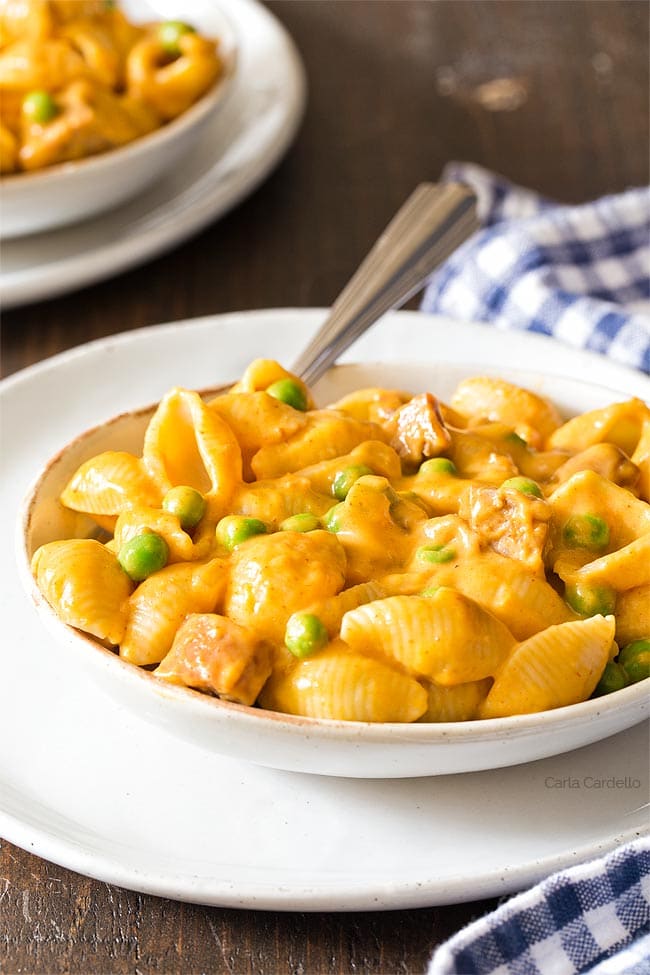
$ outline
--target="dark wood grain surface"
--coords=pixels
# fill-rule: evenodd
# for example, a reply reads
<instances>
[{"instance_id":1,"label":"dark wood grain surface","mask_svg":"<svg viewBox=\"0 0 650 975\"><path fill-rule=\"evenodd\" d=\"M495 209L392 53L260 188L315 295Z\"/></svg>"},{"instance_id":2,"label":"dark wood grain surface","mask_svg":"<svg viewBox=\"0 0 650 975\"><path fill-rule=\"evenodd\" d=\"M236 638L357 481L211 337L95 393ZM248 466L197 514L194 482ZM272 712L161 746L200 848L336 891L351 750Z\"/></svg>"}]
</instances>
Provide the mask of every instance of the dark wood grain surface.
<instances>
[{"instance_id":1,"label":"dark wood grain surface","mask_svg":"<svg viewBox=\"0 0 650 975\"><path fill-rule=\"evenodd\" d=\"M267 5L289 29L303 54L311 95L306 118L294 146L269 180L236 210L181 247L144 266L66 297L5 312L2 331L2 369L5 376L42 358L94 338L162 321L245 308L328 305L385 222L418 181L436 178L449 159L475 160L562 201L578 201L648 182L648 5L642 0L275 0ZM223 910L159 900L88 880L3 842L0 849L0 971L4 973L254 973L258 975L422 972L433 947L497 902L491 900L438 908L370 914L302 914Z\"/></svg>"}]
</instances>

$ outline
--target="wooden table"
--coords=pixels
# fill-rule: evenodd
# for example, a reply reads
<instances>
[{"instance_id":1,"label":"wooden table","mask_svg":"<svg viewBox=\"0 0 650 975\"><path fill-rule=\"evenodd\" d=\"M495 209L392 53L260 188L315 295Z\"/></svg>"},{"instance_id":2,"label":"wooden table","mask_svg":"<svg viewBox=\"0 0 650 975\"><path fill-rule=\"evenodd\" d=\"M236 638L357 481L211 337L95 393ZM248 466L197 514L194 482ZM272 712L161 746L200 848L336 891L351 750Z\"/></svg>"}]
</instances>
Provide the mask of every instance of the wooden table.
<instances>
[{"instance_id":1,"label":"wooden table","mask_svg":"<svg viewBox=\"0 0 650 975\"><path fill-rule=\"evenodd\" d=\"M448 159L474 160L560 200L576 202L648 182L648 11L644 0L353 0L274 0L268 5L293 35L304 57L310 84L309 110L295 145L270 179L234 212L173 252L116 278L59 299L6 312L2 332L3 372L7 375L42 358L94 338L161 321L254 307L325 305L331 301L388 218L419 180L436 179ZM260 973L414 973L423 971L432 948L497 902L483 901L449 907L369 914L286 914L206 908L157 899L88 880L3 842L0 854L0 970L5 973Z\"/></svg>"}]
</instances>

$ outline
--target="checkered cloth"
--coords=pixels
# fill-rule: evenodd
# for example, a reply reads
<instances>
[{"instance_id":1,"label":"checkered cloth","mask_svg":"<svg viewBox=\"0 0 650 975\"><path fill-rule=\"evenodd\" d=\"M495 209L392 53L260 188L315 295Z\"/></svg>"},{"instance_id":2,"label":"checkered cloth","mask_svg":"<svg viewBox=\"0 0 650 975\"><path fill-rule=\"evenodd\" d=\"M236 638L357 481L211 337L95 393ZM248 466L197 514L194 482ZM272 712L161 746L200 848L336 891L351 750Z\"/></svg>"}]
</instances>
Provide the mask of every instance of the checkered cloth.
<instances>
[{"instance_id":1,"label":"checkered cloth","mask_svg":"<svg viewBox=\"0 0 650 975\"><path fill-rule=\"evenodd\" d=\"M498 328L527 330L552 336L570 345L603 353L623 364L650 372L650 188L639 188L578 206L558 205L472 164L452 163L445 170L441 179L462 181L476 190L483 229L466 242L431 278L424 294L421 309L459 319L486 322Z\"/></svg>"},{"instance_id":2,"label":"checkered cloth","mask_svg":"<svg viewBox=\"0 0 650 975\"><path fill-rule=\"evenodd\" d=\"M530 890L514 897L485 917L471 924L436 950L428 969L428 975L579 975L650 975L650 839L642 839L620 847L608 856L555 874Z\"/></svg>"}]
</instances>

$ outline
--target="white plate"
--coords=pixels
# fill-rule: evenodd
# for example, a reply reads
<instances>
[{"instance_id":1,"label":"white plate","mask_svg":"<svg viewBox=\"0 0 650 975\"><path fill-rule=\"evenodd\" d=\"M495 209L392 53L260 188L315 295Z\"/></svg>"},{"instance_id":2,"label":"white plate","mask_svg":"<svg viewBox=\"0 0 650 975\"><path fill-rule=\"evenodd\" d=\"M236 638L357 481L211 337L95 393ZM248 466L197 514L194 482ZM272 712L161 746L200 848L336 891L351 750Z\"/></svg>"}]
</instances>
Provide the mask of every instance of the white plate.
<instances>
[{"instance_id":1,"label":"white plate","mask_svg":"<svg viewBox=\"0 0 650 975\"><path fill-rule=\"evenodd\" d=\"M145 892L223 906L297 910L355 910L411 907L462 901L515 890L562 866L590 858L646 831L648 819L648 735L644 724L562 757L497 771L414 780L356 780L307 776L256 767L183 744L118 706L56 651L19 584L7 541L0 552L0 613L6 633L0 656L0 831L8 840L76 871ZM2 538L10 539L21 495L42 461L80 430L118 411L151 403L172 385L207 386L235 378L253 355L275 356L288 364L322 319L323 312L275 311L233 315L137 331L83 346L24 371L1 384L0 406L5 424L0 512ZM358 360L463 360L469 347L476 362L495 368L518 364L557 374L575 373L620 389L642 389L644 377L590 355L559 348L552 340L402 313L375 327L348 356Z\"/></svg>"},{"instance_id":2,"label":"white plate","mask_svg":"<svg viewBox=\"0 0 650 975\"><path fill-rule=\"evenodd\" d=\"M135 199L92 220L32 236L3 241L0 271L0 300L5 308L48 298L106 278L146 260L185 240L231 209L269 174L292 142L304 110L306 92L304 70L294 44L280 23L255 0L219 0L219 7L232 25L238 44L237 74L225 105L206 126L191 153L169 174ZM211 22L223 22L212 0L190 0L194 19L208 31ZM178 10L178 0L149 0L149 4L163 16L170 10Z\"/></svg>"}]
</instances>

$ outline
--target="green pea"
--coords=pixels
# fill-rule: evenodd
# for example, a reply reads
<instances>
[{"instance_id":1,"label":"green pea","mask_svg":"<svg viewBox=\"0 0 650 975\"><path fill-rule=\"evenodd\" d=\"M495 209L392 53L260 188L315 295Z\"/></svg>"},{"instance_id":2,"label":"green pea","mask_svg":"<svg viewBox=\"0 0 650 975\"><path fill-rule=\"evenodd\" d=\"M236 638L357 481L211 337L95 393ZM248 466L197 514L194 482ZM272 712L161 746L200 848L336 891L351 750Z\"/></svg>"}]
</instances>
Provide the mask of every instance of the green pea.
<instances>
[{"instance_id":1,"label":"green pea","mask_svg":"<svg viewBox=\"0 0 650 975\"><path fill-rule=\"evenodd\" d=\"M534 480L520 476L510 478L503 482L501 487L507 489L513 489L525 494L539 498L543 498L542 492L538 484Z\"/></svg>"},{"instance_id":2,"label":"green pea","mask_svg":"<svg viewBox=\"0 0 650 975\"><path fill-rule=\"evenodd\" d=\"M181 54L180 39L185 34L195 32L193 27L183 22L174 20L161 23L158 28L158 38L161 45L165 52L170 56L177 57Z\"/></svg>"},{"instance_id":3,"label":"green pea","mask_svg":"<svg viewBox=\"0 0 650 975\"><path fill-rule=\"evenodd\" d=\"M450 459L443 457L436 457L425 461L420 467L418 473L429 474L442 474L457 475L457 469L455 465Z\"/></svg>"},{"instance_id":4,"label":"green pea","mask_svg":"<svg viewBox=\"0 0 650 975\"><path fill-rule=\"evenodd\" d=\"M25 116L32 121L40 124L44 124L50 121L59 114L59 110L52 96L46 90L36 90L27 94L24 98L22 104L22 110Z\"/></svg>"},{"instance_id":5,"label":"green pea","mask_svg":"<svg viewBox=\"0 0 650 975\"><path fill-rule=\"evenodd\" d=\"M596 697L605 695L621 689L629 684L628 677L624 669L617 663L613 661L609 661L606 665L598 683L591 696Z\"/></svg>"},{"instance_id":6,"label":"green pea","mask_svg":"<svg viewBox=\"0 0 650 975\"><path fill-rule=\"evenodd\" d=\"M218 542L230 551L250 538L267 532L267 526L259 519L236 515L227 515L220 520L216 527L216 535Z\"/></svg>"},{"instance_id":7,"label":"green pea","mask_svg":"<svg viewBox=\"0 0 650 975\"><path fill-rule=\"evenodd\" d=\"M432 546L423 546L417 550L416 555L420 560L439 564L451 561L456 557L456 550L445 545L436 545Z\"/></svg>"},{"instance_id":8,"label":"green pea","mask_svg":"<svg viewBox=\"0 0 650 975\"><path fill-rule=\"evenodd\" d=\"M579 547L591 550L597 550L605 548L609 544L610 534L608 525L600 516L591 514L577 514L570 517L563 527L563 537L566 544L570 547Z\"/></svg>"},{"instance_id":9,"label":"green pea","mask_svg":"<svg viewBox=\"0 0 650 975\"><path fill-rule=\"evenodd\" d=\"M272 383L266 390L267 394L292 407L300 411L305 412L308 407L308 402L307 397L302 387L295 381L288 378L284 378Z\"/></svg>"},{"instance_id":10,"label":"green pea","mask_svg":"<svg viewBox=\"0 0 650 975\"><path fill-rule=\"evenodd\" d=\"M352 465L343 469L336 474L332 484L332 492L335 497L342 501L346 498L349 491L352 486L361 476L374 474L373 470L365 465Z\"/></svg>"},{"instance_id":11,"label":"green pea","mask_svg":"<svg viewBox=\"0 0 650 975\"><path fill-rule=\"evenodd\" d=\"M426 587L420 591L419 595L423 597L431 597L442 587L434 585L431 585Z\"/></svg>"},{"instance_id":12,"label":"green pea","mask_svg":"<svg viewBox=\"0 0 650 975\"><path fill-rule=\"evenodd\" d=\"M341 531L342 527L341 517L344 511L344 503L342 502L335 505L326 512L322 519L324 527L329 531L335 533Z\"/></svg>"},{"instance_id":13,"label":"green pea","mask_svg":"<svg viewBox=\"0 0 650 975\"><path fill-rule=\"evenodd\" d=\"M614 613L616 594L614 590L606 586L599 586L580 583L567 585L565 592L565 598L570 607L580 614L589 617L600 614L605 616Z\"/></svg>"},{"instance_id":14,"label":"green pea","mask_svg":"<svg viewBox=\"0 0 650 975\"><path fill-rule=\"evenodd\" d=\"M133 537L120 548L117 558L124 571L136 582L140 582L161 569L167 564L169 553L168 545L163 537L151 531L146 531Z\"/></svg>"},{"instance_id":15,"label":"green pea","mask_svg":"<svg viewBox=\"0 0 650 975\"><path fill-rule=\"evenodd\" d=\"M285 644L292 654L300 658L306 657L325 646L329 641L329 636L326 628L317 615L311 613L299 612L292 615L288 620L285 632Z\"/></svg>"},{"instance_id":16,"label":"green pea","mask_svg":"<svg viewBox=\"0 0 650 975\"><path fill-rule=\"evenodd\" d=\"M640 639L627 644L620 652L618 658L619 663L627 675L631 683L635 683L646 678L650 677L650 639Z\"/></svg>"},{"instance_id":17,"label":"green pea","mask_svg":"<svg viewBox=\"0 0 650 975\"><path fill-rule=\"evenodd\" d=\"M510 443L514 446L527 448L528 446L527 441L517 433L514 430L506 435L505 440L506 442Z\"/></svg>"},{"instance_id":18,"label":"green pea","mask_svg":"<svg viewBox=\"0 0 650 975\"><path fill-rule=\"evenodd\" d=\"M289 517L281 522L279 526L280 530L287 531L291 531L304 533L313 531L320 527L320 520L314 515L310 513L300 513Z\"/></svg>"},{"instance_id":19,"label":"green pea","mask_svg":"<svg viewBox=\"0 0 650 975\"><path fill-rule=\"evenodd\" d=\"M196 527L204 516L206 509L206 502L202 494L190 486L177 486L169 490L162 501L163 509L178 517L181 527L186 530Z\"/></svg>"}]
</instances>

